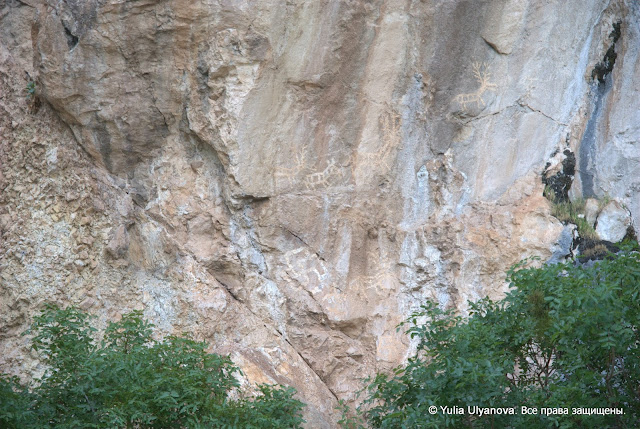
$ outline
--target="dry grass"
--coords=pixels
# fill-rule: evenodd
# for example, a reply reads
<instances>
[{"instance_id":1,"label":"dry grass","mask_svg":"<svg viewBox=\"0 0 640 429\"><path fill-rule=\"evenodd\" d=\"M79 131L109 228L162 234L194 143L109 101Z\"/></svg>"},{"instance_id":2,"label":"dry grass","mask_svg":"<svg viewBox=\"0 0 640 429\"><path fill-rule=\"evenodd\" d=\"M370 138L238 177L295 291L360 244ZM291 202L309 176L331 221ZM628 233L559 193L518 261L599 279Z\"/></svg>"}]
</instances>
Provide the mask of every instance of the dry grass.
<instances>
[{"instance_id":1,"label":"dry grass","mask_svg":"<svg viewBox=\"0 0 640 429\"><path fill-rule=\"evenodd\" d=\"M595 229L583 218L576 218L574 223L576 224L578 230L578 234L583 238L595 241L600 240L600 238L597 233Z\"/></svg>"},{"instance_id":2,"label":"dry grass","mask_svg":"<svg viewBox=\"0 0 640 429\"><path fill-rule=\"evenodd\" d=\"M547 187L544 192L544 196L552 202L552 215L562 222L575 224L578 230L578 234L583 238L593 240L599 240L599 237L593 227L585 220L585 207L586 203L583 198L579 198L573 201L557 202L555 194L553 190ZM601 204L604 203L601 208L609 202L609 197L602 200Z\"/></svg>"},{"instance_id":3,"label":"dry grass","mask_svg":"<svg viewBox=\"0 0 640 429\"><path fill-rule=\"evenodd\" d=\"M585 259L596 258L601 257L609 253L609 251L606 246L605 246L601 244L598 244L593 247L586 249L582 254L581 252L580 257Z\"/></svg>"},{"instance_id":4,"label":"dry grass","mask_svg":"<svg viewBox=\"0 0 640 429\"><path fill-rule=\"evenodd\" d=\"M611 202L611 197L610 199L609 195L605 195L605 196L598 200L598 213Z\"/></svg>"}]
</instances>

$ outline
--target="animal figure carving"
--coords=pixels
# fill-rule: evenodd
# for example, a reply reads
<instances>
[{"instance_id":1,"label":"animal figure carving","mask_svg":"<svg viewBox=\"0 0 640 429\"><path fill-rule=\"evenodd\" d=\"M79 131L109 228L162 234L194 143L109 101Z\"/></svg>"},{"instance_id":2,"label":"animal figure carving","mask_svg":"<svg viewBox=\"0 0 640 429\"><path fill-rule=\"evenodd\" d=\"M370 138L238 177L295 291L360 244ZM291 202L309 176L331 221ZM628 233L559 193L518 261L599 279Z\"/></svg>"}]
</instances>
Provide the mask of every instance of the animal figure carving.
<instances>
[{"instance_id":1,"label":"animal figure carving","mask_svg":"<svg viewBox=\"0 0 640 429\"><path fill-rule=\"evenodd\" d=\"M488 91L496 91L497 85L490 82L491 74L488 69L488 65L485 63L474 62L472 65L473 73L479 85L476 91L469 93L460 94L455 97L455 101L461 106L463 110L468 110L469 106L483 107L487 106L483 98L484 94Z\"/></svg>"},{"instance_id":2,"label":"animal figure carving","mask_svg":"<svg viewBox=\"0 0 640 429\"><path fill-rule=\"evenodd\" d=\"M285 263L286 271L290 278L294 279L307 286L314 285L320 285L327 276L327 271L321 262L317 260L310 260L308 255L305 253L304 248L299 248L288 252L285 255Z\"/></svg>"},{"instance_id":3,"label":"animal figure carving","mask_svg":"<svg viewBox=\"0 0 640 429\"><path fill-rule=\"evenodd\" d=\"M335 161L332 157L328 163L324 170L314 173L307 175L305 179L305 183L308 190L311 190L317 187L321 186L325 187L329 185L330 178L335 175L339 174L339 168L335 165Z\"/></svg>"},{"instance_id":4,"label":"animal figure carving","mask_svg":"<svg viewBox=\"0 0 640 429\"><path fill-rule=\"evenodd\" d=\"M291 167L275 167L274 178L277 182L280 180L284 180L290 185L295 183L298 175L306 168L305 164L306 158L306 145L295 154L294 162Z\"/></svg>"}]
</instances>

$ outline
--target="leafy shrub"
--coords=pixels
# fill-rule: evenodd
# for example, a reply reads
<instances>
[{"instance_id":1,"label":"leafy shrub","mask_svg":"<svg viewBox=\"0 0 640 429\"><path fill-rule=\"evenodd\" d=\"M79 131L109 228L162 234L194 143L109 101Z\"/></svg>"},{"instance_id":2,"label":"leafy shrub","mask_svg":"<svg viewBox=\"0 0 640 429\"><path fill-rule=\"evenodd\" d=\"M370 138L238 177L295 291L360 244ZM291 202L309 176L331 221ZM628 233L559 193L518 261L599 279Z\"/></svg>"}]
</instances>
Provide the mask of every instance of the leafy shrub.
<instances>
[{"instance_id":1,"label":"leafy shrub","mask_svg":"<svg viewBox=\"0 0 640 429\"><path fill-rule=\"evenodd\" d=\"M0 427L16 428L298 428L303 422L301 412L303 404L293 398L294 389L264 385L258 386L261 394L254 398L230 399L229 393L239 385L234 375L240 371L228 357L206 353L207 344L183 337L171 336L161 341L152 339L153 325L143 320L141 312L135 311L125 315L119 322L110 323L104 334L104 339L97 345L94 339L95 329L90 326L88 315L72 307L64 309L49 305L34 321L30 331L33 335L32 348L41 354L49 369L31 390L21 385L16 378L0 377Z\"/></svg>"},{"instance_id":2,"label":"leafy shrub","mask_svg":"<svg viewBox=\"0 0 640 429\"><path fill-rule=\"evenodd\" d=\"M429 302L410 317L408 335L418 340L418 354L392 375L379 374L369 384L365 404L361 408L370 425L381 428L513 428L636 427L640 418L640 259L638 253L628 250L587 267L569 263L530 268L521 262L507 273L512 289L503 301L482 300L472 306L472 315L466 320ZM468 407L515 407L515 415L472 415ZM568 411L566 415L521 414L521 406L540 409L550 407ZM623 410L624 414L607 415L574 413L574 408L594 409L607 407ZM462 407L462 414L442 413L441 406ZM428 411L431 406L438 407L435 414Z\"/></svg>"},{"instance_id":3,"label":"leafy shrub","mask_svg":"<svg viewBox=\"0 0 640 429\"><path fill-rule=\"evenodd\" d=\"M27 106L29 111L34 114L38 111L41 105L41 101L38 95L37 87L35 81L29 78L26 85L25 90L25 98L27 102Z\"/></svg>"},{"instance_id":4,"label":"leafy shrub","mask_svg":"<svg viewBox=\"0 0 640 429\"><path fill-rule=\"evenodd\" d=\"M36 96L36 85L35 81L31 80L27 83L25 90L27 99L30 99Z\"/></svg>"}]
</instances>

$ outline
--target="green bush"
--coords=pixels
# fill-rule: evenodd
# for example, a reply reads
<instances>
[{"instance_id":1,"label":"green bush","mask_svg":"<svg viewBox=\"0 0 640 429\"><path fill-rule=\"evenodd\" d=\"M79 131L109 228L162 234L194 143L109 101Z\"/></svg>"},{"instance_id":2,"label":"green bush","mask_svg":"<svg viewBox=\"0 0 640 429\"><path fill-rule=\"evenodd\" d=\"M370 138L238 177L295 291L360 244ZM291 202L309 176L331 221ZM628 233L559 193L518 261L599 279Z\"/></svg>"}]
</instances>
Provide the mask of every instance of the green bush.
<instances>
[{"instance_id":1,"label":"green bush","mask_svg":"<svg viewBox=\"0 0 640 429\"><path fill-rule=\"evenodd\" d=\"M528 269L522 262L507 273L512 288L503 301L497 302L485 299L473 305L471 316L466 320L429 302L409 318L408 335L418 340L418 355L390 375L380 373L369 384L364 405L360 408L370 425L377 428L547 428L551 427L572 428L634 428L640 419L640 260L638 253L628 250L590 266L567 263ZM469 407L514 407L515 415L471 415ZM578 412L605 408L615 409L613 415L592 414L587 416ZM542 408L557 408L563 415L542 415ZM522 406L538 409L538 414L522 414ZM459 414L443 413L442 406L464 411ZM436 414L429 411L436 406Z\"/></svg>"},{"instance_id":2,"label":"green bush","mask_svg":"<svg viewBox=\"0 0 640 429\"><path fill-rule=\"evenodd\" d=\"M33 98L36 94L36 85L35 81L30 80L27 84L25 90L26 94L26 98L29 99Z\"/></svg>"},{"instance_id":3,"label":"green bush","mask_svg":"<svg viewBox=\"0 0 640 429\"><path fill-rule=\"evenodd\" d=\"M30 331L33 335L32 348L41 354L49 368L44 376L30 389L21 385L16 378L0 377L0 427L7 428L278 428L299 428L303 422L301 412L303 404L293 398L293 389L264 385L258 386L261 394L254 398L230 399L229 393L239 385L235 375L239 370L228 357L206 353L207 344L182 337L171 336L161 341L152 339L152 325L143 319L141 312L135 311L125 315L119 322L110 323L99 345L94 339L96 330L90 326L88 315L72 307L64 309L49 305L35 320Z\"/></svg>"}]
</instances>

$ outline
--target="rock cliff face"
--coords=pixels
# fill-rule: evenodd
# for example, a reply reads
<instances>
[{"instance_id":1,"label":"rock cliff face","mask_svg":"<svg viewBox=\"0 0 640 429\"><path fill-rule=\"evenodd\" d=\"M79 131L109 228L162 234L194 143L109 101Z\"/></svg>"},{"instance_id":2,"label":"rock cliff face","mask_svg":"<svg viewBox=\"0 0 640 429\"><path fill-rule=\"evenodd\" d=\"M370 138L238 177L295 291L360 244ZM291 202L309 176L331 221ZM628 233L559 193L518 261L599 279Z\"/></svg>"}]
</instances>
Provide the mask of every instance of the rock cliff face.
<instances>
[{"instance_id":1,"label":"rock cliff face","mask_svg":"<svg viewBox=\"0 0 640 429\"><path fill-rule=\"evenodd\" d=\"M81 0L0 0L0 370L20 368L32 374L43 370L19 334L45 300L79 305L105 321L137 307L166 333L186 331L213 344L215 352L230 353L251 382L277 382L295 386L307 407L309 427L334 427L336 399L352 400L364 377L400 364L411 352L411 343L395 326L428 297L465 313L468 301L505 293L504 270L530 254L559 260L572 250L573 230L551 216L542 178L564 173L559 186L568 197L609 197L630 211L637 232L640 209L640 6L633 0L404 0L345 1ZM25 89L33 80L37 96L28 98Z\"/></svg>"}]
</instances>

